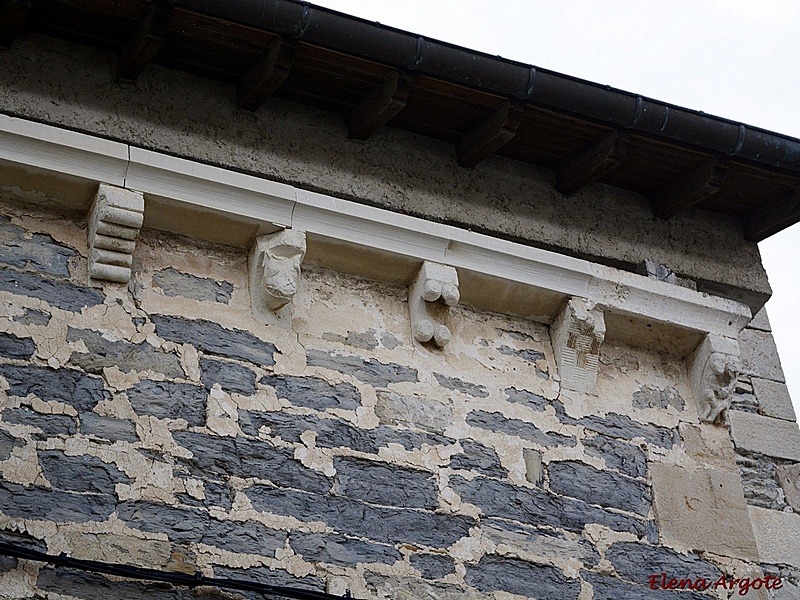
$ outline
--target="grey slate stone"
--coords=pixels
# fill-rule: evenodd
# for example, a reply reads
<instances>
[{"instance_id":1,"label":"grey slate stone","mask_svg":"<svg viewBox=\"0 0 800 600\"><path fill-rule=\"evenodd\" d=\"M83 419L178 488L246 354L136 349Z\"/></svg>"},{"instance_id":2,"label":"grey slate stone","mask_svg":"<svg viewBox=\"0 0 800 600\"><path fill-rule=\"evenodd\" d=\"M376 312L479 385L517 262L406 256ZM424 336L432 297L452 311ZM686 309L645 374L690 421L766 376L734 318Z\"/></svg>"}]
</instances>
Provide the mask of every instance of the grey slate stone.
<instances>
[{"instance_id":1,"label":"grey slate stone","mask_svg":"<svg viewBox=\"0 0 800 600\"><path fill-rule=\"evenodd\" d=\"M110 394L104 389L103 379L86 375L79 371L61 368L57 370L43 367L31 366L0 365L0 375L5 377L10 387L8 394L24 398L30 393L44 401L58 401L72 406L80 412L92 410L98 402L111 398Z\"/></svg>"},{"instance_id":2,"label":"grey slate stone","mask_svg":"<svg viewBox=\"0 0 800 600\"><path fill-rule=\"evenodd\" d=\"M198 277L190 274L183 273L171 267L154 272L153 277L153 284L163 291L165 295L173 297L186 297L201 301L211 301L229 304L233 290L233 285L225 281L220 282L207 278Z\"/></svg>"},{"instance_id":3,"label":"grey slate stone","mask_svg":"<svg viewBox=\"0 0 800 600\"><path fill-rule=\"evenodd\" d=\"M35 344L31 338L21 338L9 333L4 332L0 332L0 356L5 358L22 360L31 358L35 351Z\"/></svg>"},{"instance_id":4,"label":"grey slate stone","mask_svg":"<svg viewBox=\"0 0 800 600\"><path fill-rule=\"evenodd\" d=\"M634 583L642 584L649 582L649 576L653 574L667 573L668 577L683 578L704 578L712 582L716 581L722 574L714 565L693 555L683 555L668 548L628 542L614 543L606 552L606 558L611 561L620 577Z\"/></svg>"},{"instance_id":5,"label":"grey slate stone","mask_svg":"<svg viewBox=\"0 0 800 600\"><path fill-rule=\"evenodd\" d=\"M200 433L177 431L172 434L176 442L193 453L193 457L187 461L198 473L219 477L236 476L245 478L256 477L271 481L276 485L326 493L331 488L331 481L321 473L305 467L293 457L293 450L285 448L276 448L267 442L242 438L228 438Z\"/></svg>"},{"instance_id":6,"label":"grey slate stone","mask_svg":"<svg viewBox=\"0 0 800 600\"><path fill-rule=\"evenodd\" d=\"M168 419L185 419L190 426L201 426L205 423L207 395L207 391L201 387L193 384L162 381L143 380L127 390L126 394L135 412L139 415L145 415Z\"/></svg>"},{"instance_id":7,"label":"grey slate stone","mask_svg":"<svg viewBox=\"0 0 800 600\"><path fill-rule=\"evenodd\" d=\"M432 473L419 470L409 469L380 462L351 457L334 457L334 466L336 470L335 489L337 494L375 504L408 508L424 508L435 510L439 506L436 482Z\"/></svg>"},{"instance_id":8,"label":"grey slate stone","mask_svg":"<svg viewBox=\"0 0 800 600\"><path fill-rule=\"evenodd\" d=\"M595 566L600 561L600 556L591 543L585 540L573 541L569 539L562 533L539 529L535 527L500 519L489 518L482 521L482 529L485 536L495 544L503 544L517 554L527 554L550 559L556 558L564 560L577 559L586 566Z\"/></svg>"},{"instance_id":9,"label":"grey slate stone","mask_svg":"<svg viewBox=\"0 0 800 600\"><path fill-rule=\"evenodd\" d=\"M371 506L348 498L314 494L285 489L278 489L262 485L255 485L245 492L256 510L294 517L304 522L323 522L339 533L356 537L361 537L385 544L396 544L400 543L421 544L445 549L469 533L469 528L475 524L473 519L456 515L441 515L415 509L392 508Z\"/></svg>"},{"instance_id":10,"label":"grey slate stone","mask_svg":"<svg viewBox=\"0 0 800 600\"><path fill-rule=\"evenodd\" d=\"M553 405L560 420L566 424L581 425L587 429L613 437L631 440L638 437L643 438L646 442L666 448L670 448L679 442L679 437L676 429L669 429L653 425L643 424L634 421L627 416L612 412L603 417L594 415L577 419L571 417L566 414L563 405L560 401L553 401Z\"/></svg>"},{"instance_id":11,"label":"grey slate stone","mask_svg":"<svg viewBox=\"0 0 800 600\"><path fill-rule=\"evenodd\" d=\"M586 524L593 523L604 525L616 531L629 532L642 537L645 533L645 523L636 518L610 512L602 508L594 507L580 500L564 498L540 489L524 488L500 481L478 477L470 481L458 476L450 476L450 485L464 500L479 507L486 516L510 519L536 526L547 526L580 532Z\"/></svg>"},{"instance_id":12,"label":"grey slate stone","mask_svg":"<svg viewBox=\"0 0 800 600\"><path fill-rule=\"evenodd\" d=\"M536 411L543 411L549 404L545 398L538 394L533 393L526 390L518 390L515 388L511 387L504 390L507 398L509 402L522 404Z\"/></svg>"},{"instance_id":13,"label":"grey slate stone","mask_svg":"<svg viewBox=\"0 0 800 600\"><path fill-rule=\"evenodd\" d=\"M412 554L410 558L410 564L421 573L423 578L431 580L439 579L453 573L455 569L455 561L449 556L437 554Z\"/></svg>"},{"instance_id":14,"label":"grey slate stone","mask_svg":"<svg viewBox=\"0 0 800 600\"><path fill-rule=\"evenodd\" d=\"M237 553L248 553L273 557L276 549L283 547L287 537L286 532L275 530L256 522L219 521L200 509L176 507L143 501L141 502L121 502L117 508L117 515L131 527L153 533L164 533L171 541L179 543L200 543Z\"/></svg>"},{"instance_id":15,"label":"grey slate stone","mask_svg":"<svg viewBox=\"0 0 800 600\"><path fill-rule=\"evenodd\" d=\"M508 418L498 412L479 411L469 413L466 420L469 425L480 428L512 435L535 443L544 446L576 446L576 438L556 433L545 433L533 424L517 419Z\"/></svg>"},{"instance_id":16,"label":"grey slate stone","mask_svg":"<svg viewBox=\"0 0 800 600\"><path fill-rule=\"evenodd\" d=\"M550 480L550 489L557 493L579 499L589 503L631 512L646 516L651 504L651 496L646 483L609 471L601 471L589 465L573 461L550 462L548 469Z\"/></svg>"},{"instance_id":17,"label":"grey slate stone","mask_svg":"<svg viewBox=\"0 0 800 600\"><path fill-rule=\"evenodd\" d=\"M381 423L385 425L399 425L436 433L441 435L453 421L453 409L450 403L427 398L423 395L403 395L387 390L378 390L375 411Z\"/></svg>"},{"instance_id":18,"label":"grey slate stone","mask_svg":"<svg viewBox=\"0 0 800 600\"><path fill-rule=\"evenodd\" d=\"M394 547L385 545L348 538L340 535L294 533L290 534L290 546L308 562L319 562L345 566L355 566L360 563L375 563L392 564L403 559L401 555Z\"/></svg>"},{"instance_id":19,"label":"grey slate stone","mask_svg":"<svg viewBox=\"0 0 800 600\"><path fill-rule=\"evenodd\" d=\"M68 363L78 366L90 373L100 374L104 368L115 366L124 372L152 370L174 378L183 377L184 374L180 364L180 360L176 354L158 351L148 343L133 344L125 341L112 341L105 339L100 333L90 330L76 329L69 327L66 339L71 342L82 340L89 353L73 352Z\"/></svg>"},{"instance_id":20,"label":"grey slate stone","mask_svg":"<svg viewBox=\"0 0 800 600\"><path fill-rule=\"evenodd\" d=\"M205 499L202 500L194 498L187 494L176 494L176 497L184 504L193 506L209 508L213 506L222 508L226 511L229 511L232 505L232 496L228 485L211 480L205 479L203 482L203 487Z\"/></svg>"},{"instance_id":21,"label":"grey slate stone","mask_svg":"<svg viewBox=\"0 0 800 600\"><path fill-rule=\"evenodd\" d=\"M386 388L390 383L409 382L418 382L418 374L415 369L401 365L391 363L385 364L373 359L363 359L359 357L334 354L319 350L311 349L307 351L307 365L327 368L345 374L351 375L362 381L375 387Z\"/></svg>"},{"instance_id":22,"label":"grey slate stone","mask_svg":"<svg viewBox=\"0 0 800 600\"><path fill-rule=\"evenodd\" d=\"M13 317L13 321L26 325L46 326L49 323L51 316L45 312L34 309L26 308L22 315Z\"/></svg>"},{"instance_id":23,"label":"grey slate stone","mask_svg":"<svg viewBox=\"0 0 800 600\"><path fill-rule=\"evenodd\" d=\"M262 340L249 332L237 329L227 329L214 322L203 320L189 320L167 315L152 315L151 320L155 325L157 334L164 339L181 344L191 344L204 353L250 362L257 365L270 366L275 365L274 354L277 350L273 344Z\"/></svg>"},{"instance_id":24,"label":"grey slate stone","mask_svg":"<svg viewBox=\"0 0 800 600\"><path fill-rule=\"evenodd\" d=\"M68 263L70 259L78 256L78 252L73 249L58 243L48 234L36 233L29 235L27 231L21 227L12 224L5 218L1 218L0 223L0 263L23 270L27 269L41 273L64 277L69 277Z\"/></svg>"},{"instance_id":25,"label":"grey slate stone","mask_svg":"<svg viewBox=\"0 0 800 600\"><path fill-rule=\"evenodd\" d=\"M560 569L547 565L539 564L505 556L485 555L477 565L466 565L465 583L485 593L503 591L527 597L547 598L549 600L576 600L581 588L579 580L566 578Z\"/></svg>"},{"instance_id":26,"label":"grey slate stone","mask_svg":"<svg viewBox=\"0 0 800 600\"><path fill-rule=\"evenodd\" d=\"M672 406L681 412L684 408L684 401L677 389L670 387L666 389L660 389L646 384L634 393L632 403L634 407L644 409L653 408L665 410L670 406Z\"/></svg>"},{"instance_id":27,"label":"grey slate stone","mask_svg":"<svg viewBox=\"0 0 800 600\"><path fill-rule=\"evenodd\" d=\"M405 576L390 576L368 571L363 575L370 598L377 598L397 600L487 600L484 596L478 594L465 586L461 585L439 582L428 582L415 577Z\"/></svg>"},{"instance_id":28,"label":"grey slate stone","mask_svg":"<svg viewBox=\"0 0 800 600\"><path fill-rule=\"evenodd\" d=\"M506 355L519 357L521 359L534 364L538 361L544 359L545 355L541 352L530 349L517 350L504 345L497 348L500 353Z\"/></svg>"},{"instance_id":29,"label":"grey slate stone","mask_svg":"<svg viewBox=\"0 0 800 600\"><path fill-rule=\"evenodd\" d=\"M16 531L6 530L0 530L0 542L3 543L16 545L42 552L47 552L47 546L45 542L30 535L31 534Z\"/></svg>"},{"instance_id":30,"label":"grey slate stone","mask_svg":"<svg viewBox=\"0 0 800 600\"><path fill-rule=\"evenodd\" d=\"M15 558L8 557L4 556L0 556L0 573L3 573L11 571L17 568L18 562Z\"/></svg>"},{"instance_id":31,"label":"grey slate stone","mask_svg":"<svg viewBox=\"0 0 800 600\"><path fill-rule=\"evenodd\" d=\"M608 468L615 469L633 477L646 477L646 455L641 449L634 445L613 438L598 434L583 440L583 444L589 455L598 456L603 458Z\"/></svg>"},{"instance_id":32,"label":"grey slate stone","mask_svg":"<svg viewBox=\"0 0 800 600\"><path fill-rule=\"evenodd\" d=\"M112 441L137 442L138 438L135 425L130 421L122 419L103 417L90 412L80 414L80 430L82 434L101 438Z\"/></svg>"},{"instance_id":33,"label":"grey slate stone","mask_svg":"<svg viewBox=\"0 0 800 600\"><path fill-rule=\"evenodd\" d=\"M2 418L4 422L15 424L32 426L37 428L44 432L47 436L66 435L73 435L77 431L75 419L67 415L39 414L25 407L20 407L15 409L10 409L2 413Z\"/></svg>"},{"instance_id":34,"label":"grey slate stone","mask_svg":"<svg viewBox=\"0 0 800 600\"><path fill-rule=\"evenodd\" d=\"M250 567L246 569L238 569L221 566L214 566L214 577L247 581L254 581L261 584L282 587L290 587L321 592L325 592L326 587L325 582L322 578L310 575L303 577L296 577L281 569L270 569L266 567ZM240 592L236 592L241 596L255 600L266 600L264 594L253 592Z\"/></svg>"},{"instance_id":35,"label":"grey slate stone","mask_svg":"<svg viewBox=\"0 0 800 600\"><path fill-rule=\"evenodd\" d=\"M0 461L8 460L14 448L24 446L25 442L16 438L9 433L3 430L0 430Z\"/></svg>"},{"instance_id":36,"label":"grey slate stone","mask_svg":"<svg viewBox=\"0 0 800 600\"><path fill-rule=\"evenodd\" d=\"M778 482L777 464L775 460L761 454L737 452L736 457L736 462L742 482L745 500L750 505L769 509L782 511L787 505L786 498L783 487Z\"/></svg>"},{"instance_id":37,"label":"grey slate stone","mask_svg":"<svg viewBox=\"0 0 800 600\"><path fill-rule=\"evenodd\" d=\"M211 389L215 384L219 384L224 391L232 393L238 393L246 396L253 395L256 391L256 375L251 369L236 363L200 358L201 380L207 389Z\"/></svg>"},{"instance_id":38,"label":"grey slate stone","mask_svg":"<svg viewBox=\"0 0 800 600\"><path fill-rule=\"evenodd\" d=\"M77 286L70 283L48 279L29 273L0 269L0 291L4 291L19 295L40 299L57 308L72 312L79 312L85 307L91 307L103 303L103 295L98 291L92 288Z\"/></svg>"},{"instance_id":39,"label":"grey slate stone","mask_svg":"<svg viewBox=\"0 0 800 600\"><path fill-rule=\"evenodd\" d=\"M103 521L115 510L116 496L100 494L75 493L53 490L37 486L24 486L9 482L0 482L0 509L6 516L66 523L70 522L83 523L89 521Z\"/></svg>"},{"instance_id":40,"label":"grey slate stone","mask_svg":"<svg viewBox=\"0 0 800 600\"><path fill-rule=\"evenodd\" d=\"M101 493L99 494L114 495L116 483L124 483L129 484L134 481L128 477L115 466L106 463L91 455L71 456L56 450L44 450L39 452L39 463L46 478L54 488L67 491Z\"/></svg>"},{"instance_id":41,"label":"grey slate stone","mask_svg":"<svg viewBox=\"0 0 800 600\"><path fill-rule=\"evenodd\" d=\"M54 569L48 567L41 570L36 583L38 589L83 600L108 600L112 598L128 600L197 600L194 592L185 588L177 588L164 584L129 581L110 580L98 574L83 571L64 567L58 567ZM204 600L222 600L223 596L214 591L210 597L204 596Z\"/></svg>"},{"instance_id":42,"label":"grey slate stone","mask_svg":"<svg viewBox=\"0 0 800 600\"><path fill-rule=\"evenodd\" d=\"M450 463L450 468L475 471L487 476L499 478L504 478L506 475L506 471L503 467L497 454L494 450L479 443L468 440L460 440L463 452L453 457Z\"/></svg>"},{"instance_id":43,"label":"grey slate stone","mask_svg":"<svg viewBox=\"0 0 800 600\"><path fill-rule=\"evenodd\" d=\"M324 380L317 377L297 377L282 375L265 375L258 382L273 387L277 396L289 400L293 405L322 410L330 408L339 408L349 410L354 410L361 406L361 395L352 384L346 383L331 384Z\"/></svg>"},{"instance_id":44,"label":"grey slate stone","mask_svg":"<svg viewBox=\"0 0 800 600\"><path fill-rule=\"evenodd\" d=\"M476 398L485 398L489 395L484 386L467 382L457 378L451 378L438 373L434 373L434 377L441 386L454 391L458 391Z\"/></svg>"},{"instance_id":45,"label":"grey slate stone","mask_svg":"<svg viewBox=\"0 0 800 600\"><path fill-rule=\"evenodd\" d=\"M581 571L581 578L591 584L594 591L593 600L708 600L709 596L696 591L664 590L659 589L655 590L648 588L649 579L643 581L641 585L635 585L610 576Z\"/></svg>"}]
</instances>

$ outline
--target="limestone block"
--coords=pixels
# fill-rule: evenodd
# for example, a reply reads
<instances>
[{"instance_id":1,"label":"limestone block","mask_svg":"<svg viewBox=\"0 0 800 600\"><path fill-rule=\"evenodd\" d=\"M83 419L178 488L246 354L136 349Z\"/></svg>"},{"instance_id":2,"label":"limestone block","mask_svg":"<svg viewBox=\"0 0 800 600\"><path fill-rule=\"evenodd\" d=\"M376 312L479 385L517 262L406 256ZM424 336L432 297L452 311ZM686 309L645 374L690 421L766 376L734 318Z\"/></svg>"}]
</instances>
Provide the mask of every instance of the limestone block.
<instances>
[{"instance_id":1,"label":"limestone block","mask_svg":"<svg viewBox=\"0 0 800 600\"><path fill-rule=\"evenodd\" d=\"M425 261L410 286L408 299L413 336L418 342L423 343L431 341L438 347L443 347L450 341L451 333L447 324L449 317L449 307L457 304L460 298L458 286L458 275L454 268L436 263Z\"/></svg>"},{"instance_id":2,"label":"limestone block","mask_svg":"<svg viewBox=\"0 0 800 600\"><path fill-rule=\"evenodd\" d=\"M781 382L786 382L774 340L770 333L747 328L741 331L739 338L739 342L741 350L742 372L749 375Z\"/></svg>"},{"instance_id":3,"label":"limestone block","mask_svg":"<svg viewBox=\"0 0 800 600\"><path fill-rule=\"evenodd\" d=\"M757 545L760 562L770 564L788 564L800 568L800 546L797 542L800 538L800 515L750 506L749 513Z\"/></svg>"},{"instance_id":4,"label":"limestone block","mask_svg":"<svg viewBox=\"0 0 800 600\"><path fill-rule=\"evenodd\" d=\"M574 297L568 300L550 327L550 336L563 388L593 395L598 394L597 381L600 348L605 337L605 321L602 311L595 308L594 304L582 298Z\"/></svg>"},{"instance_id":5,"label":"limestone block","mask_svg":"<svg viewBox=\"0 0 800 600\"><path fill-rule=\"evenodd\" d=\"M800 461L800 430L796 423L739 411L731 411L729 416L732 436L736 447L745 450L765 454L769 456L791 460Z\"/></svg>"},{"instance_id":6,"label":"limestone block","mask_svg":"<svg viewBox=\"0 0 800 600\"><path fill-rule=\"evenodd\" d=\"M263 317L281 309L290 302L296 292L300 274L300 267L306 252L306 238L304 232L290 229L286 229L276 233L259 236L251 248L249 260L249 278L252 309L255 315Z\"/></svg>"},{"instance_id":7,"label":"limestone block","mask_svg":"<svg viewBox=\"0 0 800 600\"><path fill-rule=\"evenodd\" d=\"M663 544L677 548L704 551L745 560L757 560L757 550L738 473L731 470L712 468L701 468L693 470L674 465L652 463L650 469L657 521Z\"/></svg>"},{"instance_id":8,"label":"limestone block","mask_svg":"<svg viewBox=\"0 0 800 600\"><path fill-rule=\"evenodd\" d=\"M791 465L781 465L777 466L776 471L778 481L783 489L786 502L798 513L800 513L800 464L795 464Z\"/></svg>"},{"instance_id":9,"label":"limestone block","mask_svg":"<svg viewBox=\"0 0 800 600\"><path fill-rule=\"evenodd\" d=\"M796 421L796 416L787 386L782 383L754 377L752 381L754 392L758 401L759 408L764 415L792 421Z\"/></svg>"},{"instance_id":10,"label":"limestone block","mask_svg":"<svg viewBox=\"0 0 800 600\"><path fill-rule=\"evenodd\" d=\"M139 231L143 223L144 203L143 194L104 184L100 184L89 214L88 223L88 250L89 266L88 270L90 282L101 280L127 284L131 275L132 257Z\"/></svg>"},{"instance_id":11,"label":"limestone block","mask_svg":"<svg viewBox=\"0 0 800 600\"><path fill-rule=\"evenodd\" d=\"M714 426L709 424L694 425L687 423L680 423L679 430L684 448L687 454L705 466L721 468L731 470L736 470L736 455L727 428Z\"/></svg>"},{"instance_id":12,"label":"limestone block","mask_svg":"<svg viewBox=\"0 0 800 600\"><path fill-rule=\"evenodd\" d=\"M767 314L766 307L762 307L760 311L755 315L747 326L748 328L752 329L756 329L762 331L771 332L771 325Z\"/></svg>"},{"instance_id":13,"label":"limestone block","mask_svg":"<svg viewBox=\"0 0 800 600\"><path fill-rule=\"evenodd\" d=\"M697 405L698 415L701 421L718 423L724 421L735 389L740 368L739 347L735 339L708 334L689 359L689 373Z\"/></svg>"}]
</instances>

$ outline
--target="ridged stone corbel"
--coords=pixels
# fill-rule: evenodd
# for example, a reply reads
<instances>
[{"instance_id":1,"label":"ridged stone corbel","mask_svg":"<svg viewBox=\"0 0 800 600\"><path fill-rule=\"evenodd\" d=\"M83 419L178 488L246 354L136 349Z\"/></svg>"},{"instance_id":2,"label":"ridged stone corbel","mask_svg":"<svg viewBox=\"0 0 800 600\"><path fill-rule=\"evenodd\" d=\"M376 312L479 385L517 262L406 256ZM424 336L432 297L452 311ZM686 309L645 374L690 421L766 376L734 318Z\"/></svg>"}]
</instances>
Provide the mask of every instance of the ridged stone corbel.
<instances>
[{"instance_id":1,"label":"ridged stone corbel","mask_svg":"<svg viewBox=\"0 0 800 600\"><path fill-rule=\"evenodd\" d=\"M100 184L89 215L88 233L89 281L107 281L119 283L127 283L131 276L132 255L135 248L136 239L143 223L144 214L144 198L140 193L104 184Z\"/></svg>"},{"instance_id":2,"label":"ridged stone corbel","mask_svg":"<svg viewBox=\"0 0 800 600\"><path fill-rule=\"evenodd\" d=\"M286 229L279 232L257 237L252 247L249 260L249 271L251 303L254 314L266 318L289 304L296 293L302 265L306 250L306 236L304 231Z\"/></svg>"},{"instance_id":3,"label":"ridged stone corbel","mask_svg":"<svg viewBox=\"0 0 800 600\"><path fill-rule=\"evenodd\" d=\"M697 405L698 415L701 421L720 424L725 421L735 388L740 368L739 344L736 339L709 334L704 339L691 356L689 366L690 377Z\"/></svg>"},{"instance_id":4,"label":"ridged stone corbel","mask_svg":"<svg viewBox=\"0 0 800 600\"><path fill-rule=\"evenodd\" d=\"M605 337L605 322L603 312L592 303L582 298L572 297L565 304L550 327L550 336L561 380L562 389L593 395L598 394L597 381L600 349Z\"/></svg>"},{"instance_id":5,"label":"ridged stone corbel","mask_svg":"<svg viewBox=\"0 0 800 600\"><path fill-rule=\"evenodd\" d=\"M458 275L454 268L436 263L425 261L410 286L408 299L413 337L420 343L432 342L440 348L445 346L451 339L451 332L447 324L449 320L449 307L456 305L460 298L458 286Z\"/></svg>"}]
</instances>

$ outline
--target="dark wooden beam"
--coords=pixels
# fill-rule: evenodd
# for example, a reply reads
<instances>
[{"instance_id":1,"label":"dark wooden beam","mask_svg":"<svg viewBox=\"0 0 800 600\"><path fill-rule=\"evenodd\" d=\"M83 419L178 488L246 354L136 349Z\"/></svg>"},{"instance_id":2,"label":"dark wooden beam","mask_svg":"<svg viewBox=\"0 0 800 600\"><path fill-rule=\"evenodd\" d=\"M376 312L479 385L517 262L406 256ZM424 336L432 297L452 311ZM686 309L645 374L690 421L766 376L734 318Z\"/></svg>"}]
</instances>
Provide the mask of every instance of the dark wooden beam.
<instances>
[{"instance_id":1,"label":"dark wooden beam","mask_svg":"<svg viewBox=\"0 0 800 600\"><path fill-rule=\"evenodd\" d=\"M272 94L288 76L293 62L297 45L296 41L287 41L277 40L269 49L265 55L239 85L237 91L238 104L243 109L255 112Z\"/></svg>"},{"instance_id":2,"label":"dark wooden beam","mask_svg":"<svg viewBox=\"0 0 800 600\"><path fill-rule=\"evenodd\" d=\"M620 165L622 157L626 154L628 147L628 140L615 131L586 150L578 154L564 164L556 173L556 187L558 191L567 196L571 195L615 169Z\"/></svg>"},{"instance_id":3,"label":"dark wooden beam","mask_svg":"<svg viewBox=\"0 0 800 600\"><path fill-rule=\"evenodd\" d=\"M743 220L743 228L744 238L749 241L759 242L776 233L800 221L800 189L787 194L775 202L746 216Z\"/></svg>"},{"instance_id":4,"label":"dark wooden beam","mask_svg":"<svg viewBox=\"0 0 800 600\"><path fill-rule=\"evenodd\" d=\"M349 131L348 137L352 139L367 139L405 107L407 98L410 92L413 81L411 76L401 71L395 71L387 77L383 84L353 110L350 114L348 120Z\"/></svg>"},{"instance_id":5,"label":"dark wooden beam","mask_svg":"<svg viewBox=\"0 0 800 600\"><path fill-rule=\"evenodd\" d=\"M718 192L725 178L727 168L723 161L715 159L702 165L696 169L680 177L674 182L651 196L651 204L654 215L661 218L668 218L699 203L703 200Z\"/></svg>"},{"instance_id":6,"label":"dark wooden beam","mask_svg":"<svg viewBox=\"0 0 800 600\"><path fill-rule=\"evenodd\" d=\"M127 81L135 81L165 43L173 11L173 3L162 0L156 0L153 4L147 15L119 53L117 61L117 75L119 79Z\"/></svg>"},{"instance_id":7,"label":"dark wooden beam","mask_svg":"<svg viewBox=\"0 0 800 600\"><path fill-rule=\"evenodd\" d=\"M18 36L32 7L32 0L0 0L0 46L9 48Z\"/></svg>"},{"instance_id":8,"label":"dark wooden beam","mask_svg":"<svg viewBox=\"0 0 800 600\"><path fill-rule=\"evenodd\" d=\"M497 150L513 138L520 123L524 112L524 104L517 101L506 101L488 118L459 140L456 144L456 153L459 166L471 168L480 163L483 159Z\"/></svg>"}]
</instances>

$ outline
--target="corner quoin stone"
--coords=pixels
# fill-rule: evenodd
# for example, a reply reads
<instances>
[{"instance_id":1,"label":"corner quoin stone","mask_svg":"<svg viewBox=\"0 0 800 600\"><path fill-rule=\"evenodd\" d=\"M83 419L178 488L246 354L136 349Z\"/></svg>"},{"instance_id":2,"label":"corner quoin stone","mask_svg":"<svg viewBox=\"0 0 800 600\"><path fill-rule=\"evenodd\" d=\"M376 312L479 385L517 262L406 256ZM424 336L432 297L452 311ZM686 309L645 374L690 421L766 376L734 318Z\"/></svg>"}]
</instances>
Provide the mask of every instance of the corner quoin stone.
<instances>
[{"instance_id":1,"label":"corner quoin stone","mask_svg":"<svg viewBox=\"0 0 800 600\"><path fill-rule=\"evenodd\" d=\"M741 449L787 460L800 461L800 430L797 423L739 411L731 411L729 416L732 436L737 449Z\"/></svg>"}]
</instances>

